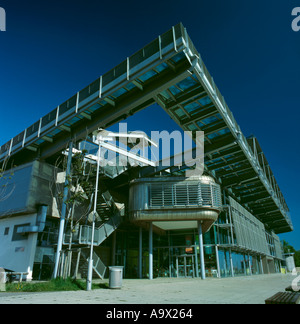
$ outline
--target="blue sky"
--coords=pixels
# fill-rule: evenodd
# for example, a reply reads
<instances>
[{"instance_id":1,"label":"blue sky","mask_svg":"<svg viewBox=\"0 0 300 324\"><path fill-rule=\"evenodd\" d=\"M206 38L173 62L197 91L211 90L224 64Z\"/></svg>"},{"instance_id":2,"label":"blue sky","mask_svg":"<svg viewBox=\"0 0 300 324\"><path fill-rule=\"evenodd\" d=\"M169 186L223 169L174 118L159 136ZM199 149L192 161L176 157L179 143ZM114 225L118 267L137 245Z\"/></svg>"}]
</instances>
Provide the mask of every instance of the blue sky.
<instances>
[{"instance_id":1,"label":"blue sky","mask_svg":"<svg viewBox=\"0 0 300 324\"><path fill-rule=\"evenodd\" d=\"M300 151L299 137L300 105L300 32L294 32L291 27L292 19L291 12L294 7L300 6L300 1L284 0L279 1L205 0L115 1L77 1L63 0L41 1L9 0L0 2L0 6L7 11L7 32L0 32L0 142L3 144L87 85L180 21L183 23L245 135L256 135L266 155L290 209L295 231L279 236L300 250L300 239L299 235L300 221L299 213ZM139 121L146 116L159 129L173 126L172 121L156 106L151 111L147 110L133 119L140 127Z\"/></svg>"}]
</instances>

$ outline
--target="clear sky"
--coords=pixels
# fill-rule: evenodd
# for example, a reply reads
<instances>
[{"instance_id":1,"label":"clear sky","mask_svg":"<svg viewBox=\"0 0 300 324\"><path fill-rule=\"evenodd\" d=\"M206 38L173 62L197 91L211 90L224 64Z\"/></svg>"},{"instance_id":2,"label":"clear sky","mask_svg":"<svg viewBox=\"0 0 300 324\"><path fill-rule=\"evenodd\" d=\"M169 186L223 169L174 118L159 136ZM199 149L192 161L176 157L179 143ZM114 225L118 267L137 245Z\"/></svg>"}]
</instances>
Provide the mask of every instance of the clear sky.
<instances>
[{"instance_id":1,"label":"clear sky","mask_svg":"<svg viewBox=\"0 0 300 324\"><path fill-rule=\"evenodd\" d=\"M298 203L300 199L300 142L299 135L300 109L300 33L292 30L292 9L300 6L300 1L284 0L226 0L189 0L116 1L88 0L83 1L59 0L2 0L0 4L6 11L7 21L7 31L0 34L0 145L12 138L87 85L179 22L183 23L245 135L255 134L260 142L290 209L295 231L279 236L300 250L300 207ZM160 117L146 110L144 114L152 121L157 129L167 129L172 122L155 106L154 109ZM142 112L135 120L140 129L139 118L143 118Z\"/></svg>"}]
</instances>

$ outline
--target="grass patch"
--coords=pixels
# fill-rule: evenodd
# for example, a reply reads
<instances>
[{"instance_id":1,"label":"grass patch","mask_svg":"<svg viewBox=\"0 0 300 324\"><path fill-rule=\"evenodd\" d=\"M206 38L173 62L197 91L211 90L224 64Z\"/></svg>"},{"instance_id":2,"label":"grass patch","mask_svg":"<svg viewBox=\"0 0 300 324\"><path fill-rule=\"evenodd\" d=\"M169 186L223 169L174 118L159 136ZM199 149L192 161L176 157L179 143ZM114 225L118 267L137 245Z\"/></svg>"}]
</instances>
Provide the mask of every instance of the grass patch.
<instances>
[{"instance_id":1,"label":"grass patch","mask_svg":"<svg viewBox=\"0 0 300 324\"><path fill-rule=\"evenodd\" d=\"M71 291L86 290L86 282L84 281L74 280L70 278L64 280L64 279L57 278L46 282L42 282L32 283L28 282L16 283L10 283L6 284L6 292L41 292L62 291ZM104 283L98 284L92 284L92 289L103 289L108 288L108 285Z\"/></svg>"}]
</instances>

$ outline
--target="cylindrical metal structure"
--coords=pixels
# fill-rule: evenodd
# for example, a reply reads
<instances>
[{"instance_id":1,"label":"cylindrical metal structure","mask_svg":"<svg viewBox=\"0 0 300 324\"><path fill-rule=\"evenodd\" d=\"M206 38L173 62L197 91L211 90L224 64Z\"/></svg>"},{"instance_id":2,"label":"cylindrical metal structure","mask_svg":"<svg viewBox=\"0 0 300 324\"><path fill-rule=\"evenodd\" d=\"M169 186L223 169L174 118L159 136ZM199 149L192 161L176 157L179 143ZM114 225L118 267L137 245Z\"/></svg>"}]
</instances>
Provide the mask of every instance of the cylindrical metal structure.
<instances>
[{"instance_id":1,"label":"cylindrical metal structure","mask_svg":"<svg viewBox=\"0 0 300 324\"><path fill-rule=\"evenodd\" d=\"M58 272L59 260L61 255L63 239L64 232L65 226L66 208L67 208L66 202L68 198L69 188L69 182L68 178L70 174L71 170L72 158L73 147L73 143L74 142L70 141L69 146L69 150L67 162L67 166L65 182L63 197L62 211L61 212L60 223L58 239L56 256L55 259L55 263L53 275L54 279L57 278Z\"/></svg>"},{"instance_id":2,"label":"cylindrical metal structure","mask_svg":"<svg viewBox=\"0 0 300 324\"><path fill-rule=\"evenodd\" d=\"M121 289L122 285L123 273L123 266L113 266L109 267L109 288L114 289Z\"/></svg>"},{"instance_id":3,"label":"cylindrical metal structure","mask_svg":"<svg viewBox=\"0 0 300 324\"><path fill-rule=\"evenodd\" d=\"M99 143L98 153L97 166L96 183L95 187L94 206L93 214L92 233L90 249L90 255L88 263L88 268L87 285L86 290L89 291L92 289L92 282L93 262L93 248L95 232L95 220L97 209L97 200L98 194L99 180L100 162L101 150L101 146Z\"/></svg>"},{"instance_id":4,"label":"cylindrical metal structure","mask_svg":"<svg viewBox=\"0 0 300 324\"><path fill-rule=\"evenodd\" d=\"M234 269L233 264L232 253L231 249L229 249L230 263L231 272L231 276L234 277Z\"/></svg>"},{"instance_id":5,"label":"cylindrical metal structure","mask_svg":"<svg viewBox=\"0 0 300 324\"><path fill-rule=\"evenodd\" d=\"M213 178L208 176L198 176L189 178L179 177L160 177L136 179L130 183L129 200L129 216L131 220L135 222L184 221L201 221L203 233L209 230L212 225L217 219L222 208L221 193L220 186L216 184Z\"/></svg>"},{"instance_id":6,"label":"cylindrical metal structure","mask_svg":"<svg viewBox=\"0 0 300 324\"><path fill-rule=\"evenodd\" d=\"M142 227L140 227L139 230L139 265L138 269L139 273L139 278L142 279Z\"/></svg>"},{"instance_id":7,"label":"cylindrical metal structure","mask_svg":"<svg viewBox=\"0 0 300 324\"><path fill-rule=\"evenodd\" d=\"M219 258L219 254L218 247L219 246L215 245L216 260L217 266L217 277L220 278L221 278L220 265Z\"/></svg>"},{"instance_id":8,"label":"cylindrical metal structure","mask_svg":"<svg viewBox=\"0 0 300 324\"><path fill-rule=\"evenodd\" d=\"M150 222L149 227L149 279L152 280L153 278L153 226L152 222Z\"/></svg>"},{"instance_id":9,"label":"cylindrical metal structure","mask_svg":"<svg viewBox=\"0 0 300 324\"><path fill-rule=\"evenodd\" d=\"M199 244L200 259L201 273L201 277L203 280L206 279L205 268L204 253L203 238L203 234L201 221L198 221L198 226Z\"/></svg>"}]
</instances>

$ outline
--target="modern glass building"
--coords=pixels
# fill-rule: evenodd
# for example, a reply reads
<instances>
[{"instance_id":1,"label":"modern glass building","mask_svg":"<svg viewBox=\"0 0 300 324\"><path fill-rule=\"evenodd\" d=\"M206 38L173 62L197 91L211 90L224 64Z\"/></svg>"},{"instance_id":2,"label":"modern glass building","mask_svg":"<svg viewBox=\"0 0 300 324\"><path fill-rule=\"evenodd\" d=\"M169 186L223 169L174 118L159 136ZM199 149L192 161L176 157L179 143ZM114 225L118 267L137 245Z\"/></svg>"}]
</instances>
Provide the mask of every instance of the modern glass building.
<instances>
[{"instance_id":1,"label":"modern glass building","mask_svg":"<svg viewBox=\"0 0 300 324\"><path fill-rule=\"evenodd\" d=\"M182 24L178 24L67 100L0 147L1 164L13 159L16 168L5 172L12 177L2 177L0 181L5 181L5 199L0 200L0 268L26 273L28 278L42 279L51 277L54 271L57 275L85 277L91 242L94 242L93 262L95 275L102 277L107 275L107 266L115 265L124 267L124 276L128 278L181 277L220 277L263 274L278 272L284 260L278 235L293 230L288 207L258 140L254 137L245 137ZM126 163L106 163L97 174L97 156L104 160L109 149L98 151L95 131L108 128L156 103L175 121L182 131L189 132L194 139L196 132L204 132L203 175L187 177L185 172L196 167L187 163L178 165L172 157L169 164L149 163L139 154L135 164L132 156L126 156ZM73 197L79 185L82 194L80 202ZM122 161L122 152L117 150L114 162ZM67 166L62 162L66 156L70 157ZM95 184L98 177L99 187L95 192ZM74 186L74 173L79 183ZM132 148L133 144L127 141L127 148ZM66 187L66 181L73 184Z\"/></svg>"}]
</instances>

